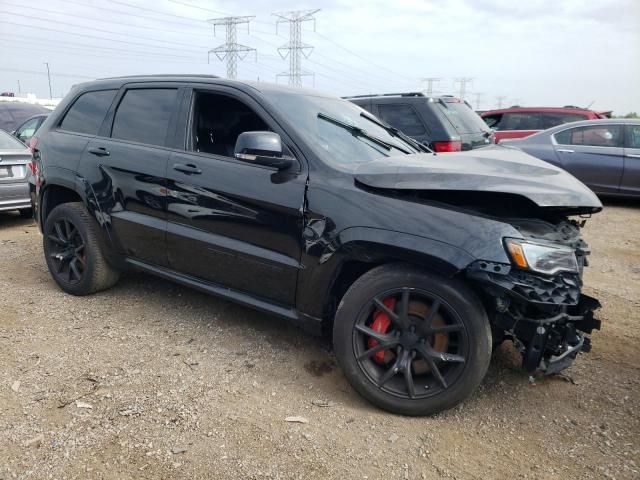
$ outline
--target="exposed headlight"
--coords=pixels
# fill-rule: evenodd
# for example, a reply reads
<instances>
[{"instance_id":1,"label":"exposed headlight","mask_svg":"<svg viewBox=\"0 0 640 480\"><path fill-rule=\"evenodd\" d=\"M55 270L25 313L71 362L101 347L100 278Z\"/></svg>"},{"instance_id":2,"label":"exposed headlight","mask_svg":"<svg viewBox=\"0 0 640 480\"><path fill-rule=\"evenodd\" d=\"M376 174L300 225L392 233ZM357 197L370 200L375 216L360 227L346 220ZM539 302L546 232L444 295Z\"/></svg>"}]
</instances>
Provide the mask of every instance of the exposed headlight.
<instances>
[{"instance_id":1,"label":"exposed headlight","mask_svg":"<svg viewBox=\"0 0 640 480\"><path fill-rule=\"evenodd\" d=\"M520 268L551 275L561 271L578 272L578 265L574 250L564 246L544 244L514 239L505 239L506 248L513 263Z\"/></svg>"}]
</instances>

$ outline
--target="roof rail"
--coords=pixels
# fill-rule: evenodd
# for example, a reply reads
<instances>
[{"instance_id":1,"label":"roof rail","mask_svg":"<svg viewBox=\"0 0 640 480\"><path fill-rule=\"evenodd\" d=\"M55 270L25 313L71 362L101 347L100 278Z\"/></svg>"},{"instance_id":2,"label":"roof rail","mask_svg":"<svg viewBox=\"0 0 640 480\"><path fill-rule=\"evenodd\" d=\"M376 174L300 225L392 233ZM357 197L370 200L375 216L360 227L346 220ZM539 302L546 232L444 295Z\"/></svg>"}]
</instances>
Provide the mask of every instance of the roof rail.
<instances>
[{"instance_id":1,"label":"roof rail","mask_svg":"<svg viewBox=\"0 0 640 480\"><path fill-rule=\"evenodd\" d=\"M378 97L398 96L403 97L425 97L425 94L421 92L406 92L402 93L398 93L376 94L361 95L349 96L344 96L340 98L347 99L365 98Z\"/></svg>"}]
</instances>

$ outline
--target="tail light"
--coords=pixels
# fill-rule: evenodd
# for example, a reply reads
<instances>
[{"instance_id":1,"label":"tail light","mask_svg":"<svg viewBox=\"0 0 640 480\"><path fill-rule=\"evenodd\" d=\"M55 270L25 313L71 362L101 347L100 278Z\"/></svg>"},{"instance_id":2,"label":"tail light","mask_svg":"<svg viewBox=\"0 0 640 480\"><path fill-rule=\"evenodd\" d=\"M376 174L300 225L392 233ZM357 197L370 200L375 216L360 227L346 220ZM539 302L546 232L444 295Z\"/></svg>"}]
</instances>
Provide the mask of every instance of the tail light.
<instances>
[{"instance_id":1,"label":"tail light","mask_svg":"<svg viewBox=\"0 0 640 480\"><path fill-rule=\"evenodd\" d=\"M31 151L32 155L34 155L38 141L37 137L33 136L30 140L29 144L29 148Z\"/></svg>"},{"instance_id":2,"label":"tail light","mask_svg":"<svg viewBox=\"0 0 640 480\"><path fill-rule=\"evenodd\" d=\"M36 186L39 186L39 180L37 163L35 161L35 154L38 140L35 136L30 139L29 144L29 148L31 152L32 156L32 160L28 163L28 167L35 178Z\"/></svg>"},{"instance_id":3,"label":"tail light","mask_svg":"<svg viewBox=\"0 0 640 480\"><path fill-rule=\"evenodd\" d=\"M448 152L457 152L462 151L462 141L445 141L443 142L433 142L433 147L435 152L441 153Z\"/></svg>"}]
</instances>

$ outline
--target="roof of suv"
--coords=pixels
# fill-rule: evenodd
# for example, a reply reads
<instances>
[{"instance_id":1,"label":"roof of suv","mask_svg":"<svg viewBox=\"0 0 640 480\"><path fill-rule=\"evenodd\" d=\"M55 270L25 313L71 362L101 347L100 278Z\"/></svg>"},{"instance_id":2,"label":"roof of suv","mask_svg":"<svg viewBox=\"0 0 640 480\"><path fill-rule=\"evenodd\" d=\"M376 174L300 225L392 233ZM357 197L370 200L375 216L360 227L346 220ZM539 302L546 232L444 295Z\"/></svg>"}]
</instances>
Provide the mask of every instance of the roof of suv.
<instances>
[{"instance_id":1,"label":"roof of suv","mask_svg":"<svg viewBox=\"0 0 640 480\"><path fill-rule=\"evenodd\" d=\"M580 113L594 116L594 118L600 115L598 112L584 108L571 106L563 107L522 107L514 106L515 107L483 111L480 116L484 116L503 113L514 113L523 112L521 113L534 112L559 113Z\"/></svg>"},{"instance_id":2,"label":"roof of suv","mask_svg":"<svg viewBox=\"0 0 640 480\"><path fill-rule=\"evenodd\" d=\"M438 100L440 99L452 101L461 101L460 99L451 95L434 95L428 96L421 92L402 92L398 93L376 94L372 94L349 96L345 96L341 98L348 100L369 99L377 98L375 99L388 98L396 98L400 97L405 98L418 98L430 100Z\"/></svg>"}]
</instances>

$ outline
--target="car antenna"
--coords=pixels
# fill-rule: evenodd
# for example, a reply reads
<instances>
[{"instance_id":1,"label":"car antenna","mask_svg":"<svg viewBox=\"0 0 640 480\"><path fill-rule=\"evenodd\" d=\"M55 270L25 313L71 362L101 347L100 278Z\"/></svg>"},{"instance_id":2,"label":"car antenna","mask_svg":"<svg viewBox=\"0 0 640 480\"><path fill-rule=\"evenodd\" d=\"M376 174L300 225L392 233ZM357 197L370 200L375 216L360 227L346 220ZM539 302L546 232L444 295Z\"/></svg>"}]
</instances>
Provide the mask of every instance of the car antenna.
<instances>
[{"instance_id":1,"label":"car antenna","mask_svg":"<svg viewBox=\"0 0 640 480\"><path fill-rule=\"evenodd\" d=\"M595 103L595 100L593 100L585 109L585 110L589 110L591 106Z\"/></svg>"}]
</instances>

